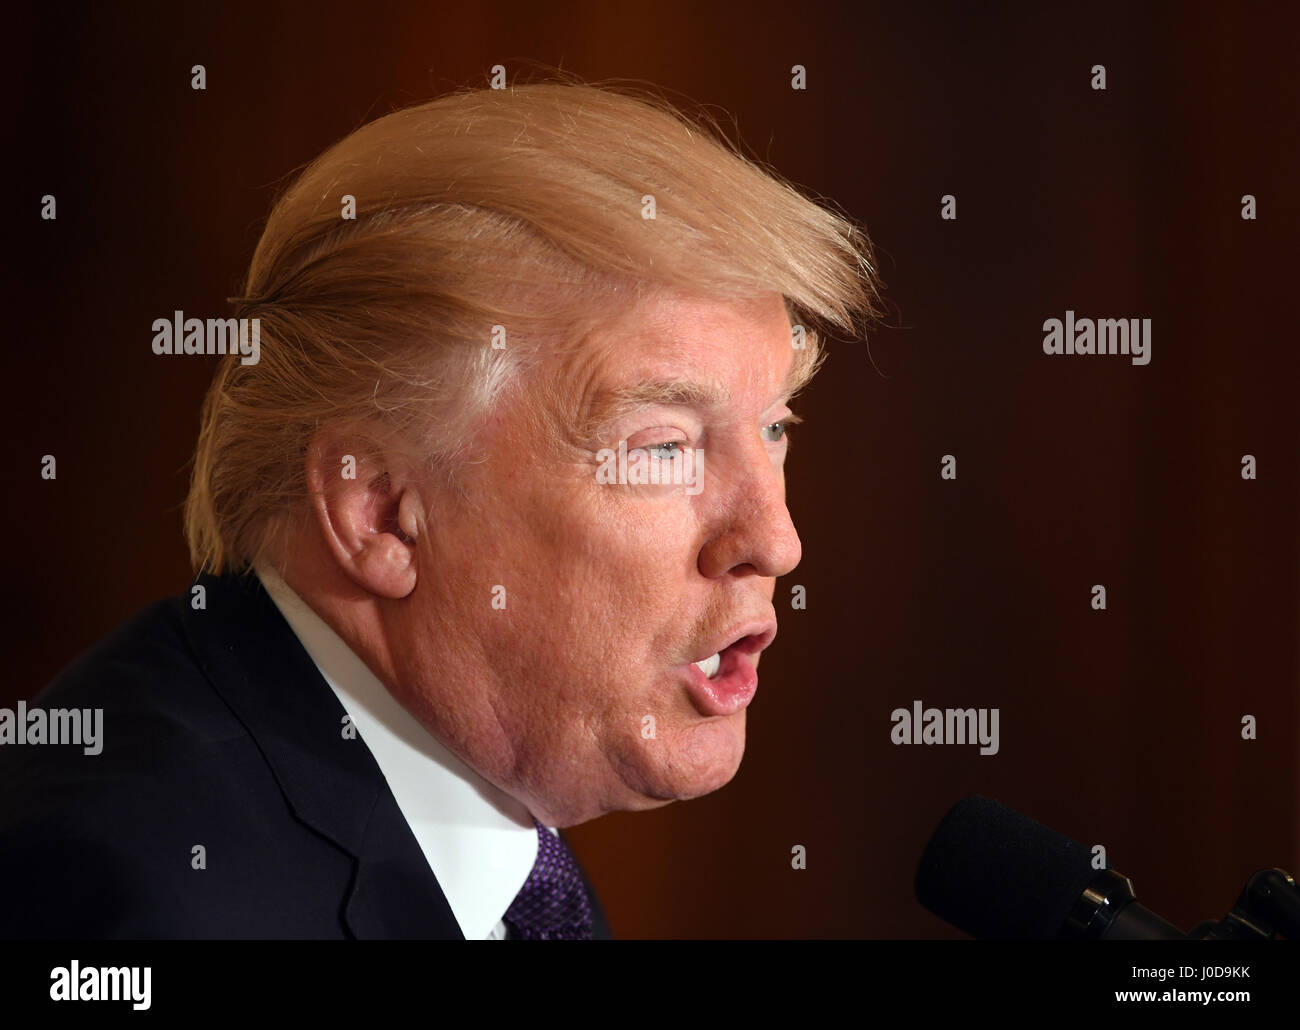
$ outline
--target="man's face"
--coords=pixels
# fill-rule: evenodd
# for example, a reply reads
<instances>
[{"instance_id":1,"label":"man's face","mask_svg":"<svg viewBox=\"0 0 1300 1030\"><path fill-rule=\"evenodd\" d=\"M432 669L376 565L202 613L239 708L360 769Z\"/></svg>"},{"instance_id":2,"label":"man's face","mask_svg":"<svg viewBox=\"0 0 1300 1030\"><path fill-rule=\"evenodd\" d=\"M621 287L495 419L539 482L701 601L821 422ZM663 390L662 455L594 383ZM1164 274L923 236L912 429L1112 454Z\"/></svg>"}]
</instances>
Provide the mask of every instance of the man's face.
<instances>
[{"instance_id":1,"label":"man's face","mask_svg":"<svg viewBox=\"0 0 1300 1030\"><path fill-rule=\"evenodd\" d=\"M789 417L787 380L795 360L790 323L780 296L735 305L675 294L648 301L614 326L595 333L577 356L553 357L541 373L562 385L567 396L540 421L525 403L500 409L484 433L486 461L468 466L461 479L462 495L431 494L429 527L418 547L418 581L393 628L403 699L436 735L472 767L554 826L573 825L612 810L649 808L715 791L736 773L745 745L745 706L752 694L758 653L775 635L774 580L797 566L802 549L785 504L783 420ZM720 671L712 681L692 664L720 651ZM661 483L619 482L620 466L628 478L657 467ZM627 393L658 382L658 396Z\"/></svg>"}]
</instances>

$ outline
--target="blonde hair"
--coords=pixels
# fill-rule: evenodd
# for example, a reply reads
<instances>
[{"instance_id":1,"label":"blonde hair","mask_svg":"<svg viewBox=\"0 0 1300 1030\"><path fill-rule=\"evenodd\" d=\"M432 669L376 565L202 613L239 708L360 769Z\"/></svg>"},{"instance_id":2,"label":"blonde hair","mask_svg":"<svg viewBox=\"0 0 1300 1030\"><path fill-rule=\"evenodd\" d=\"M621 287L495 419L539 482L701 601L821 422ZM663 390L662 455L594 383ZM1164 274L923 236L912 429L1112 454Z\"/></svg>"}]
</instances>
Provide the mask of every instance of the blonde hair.
<instances>
[{"instance_id":1,"label":"blonde hair","mask_svg":"<svg viewBox=\"0 0 1300 1030\"><path fill-rule=\"evenodd\" d=\"M194 570L239 570L278 551L279 533L306 508L305 458L310 437L326 422L356 425L412 442L449 481L473 444L475 427L547 347L570 346L649 289L680 289L728 300L779 292L808 339L797 355L807 381L821 360L818 325L860 336L877 313L878 288L869 239L854 221L812 201L745 154L705 114L690 118L660 96L632 87L549 80L505 89L463 89L370 122L313 161L274 206L251 263L236 316L261 319L260 362L223 362L205 398L184 521ZM507 331L505 348L493 347L493 326ZM347 196L355 199L355 220L341 217ZM652 196L656 217L642 217Z\"/></svg>"}]
</instances>

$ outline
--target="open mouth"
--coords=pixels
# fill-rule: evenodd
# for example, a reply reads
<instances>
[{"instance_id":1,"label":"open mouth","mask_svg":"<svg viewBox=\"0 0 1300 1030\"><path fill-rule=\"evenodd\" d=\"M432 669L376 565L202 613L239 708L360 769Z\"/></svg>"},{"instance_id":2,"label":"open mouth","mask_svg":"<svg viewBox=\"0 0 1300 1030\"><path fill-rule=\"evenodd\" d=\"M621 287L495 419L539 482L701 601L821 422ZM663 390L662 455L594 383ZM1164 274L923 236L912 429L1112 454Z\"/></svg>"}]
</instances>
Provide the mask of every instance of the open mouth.
<instances>
[{"instance_id":1,"label":"open mouth","mask_svg":"<svg viewBox=\"0 0 1300 1030\"><path fill-rule=\"evenodd\" d=\"M747 706L755 695L758 679L755 656L767 646L775 636L776 629L774 623L754 627L756 631L739 636L731 643L706 658L693 662L686 666L688 691L696 708L702 715L711 716L731 715Z\"/></svg>"}]
</instances>

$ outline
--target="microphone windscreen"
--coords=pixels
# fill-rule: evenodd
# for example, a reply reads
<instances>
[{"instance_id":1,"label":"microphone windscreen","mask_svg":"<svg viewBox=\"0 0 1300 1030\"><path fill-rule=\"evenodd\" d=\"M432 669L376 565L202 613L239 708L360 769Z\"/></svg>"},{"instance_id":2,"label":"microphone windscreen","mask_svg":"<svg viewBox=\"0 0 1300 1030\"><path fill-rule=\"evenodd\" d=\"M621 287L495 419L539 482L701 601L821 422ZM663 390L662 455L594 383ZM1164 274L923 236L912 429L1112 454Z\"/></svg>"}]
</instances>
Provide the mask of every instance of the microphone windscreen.
<instances>
[{"instance_id":1,"label":"microphone windscreen","mask_svg":"<svg viewBox=\"0 0 1300 1030\"><path fill-rule=\"evenodd\" d=\"M1069 912L1099 871L1093 868L1091 850L1026 816L995 801L976 795L957 803L939 824L918 864L914 885L917 901L940 918L979 939L1054 939L1062 930Z\"/></svg>"}]
</instances>

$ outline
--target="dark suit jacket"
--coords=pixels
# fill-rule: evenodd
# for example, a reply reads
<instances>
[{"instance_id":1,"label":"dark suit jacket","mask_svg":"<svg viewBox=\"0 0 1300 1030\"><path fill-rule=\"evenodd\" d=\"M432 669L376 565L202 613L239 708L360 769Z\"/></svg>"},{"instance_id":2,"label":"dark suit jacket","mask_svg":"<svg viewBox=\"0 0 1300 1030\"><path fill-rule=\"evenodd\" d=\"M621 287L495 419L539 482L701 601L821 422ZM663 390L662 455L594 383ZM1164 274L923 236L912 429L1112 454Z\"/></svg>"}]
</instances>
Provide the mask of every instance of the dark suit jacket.
<instances>
[{"instance_id":1,"label":"dark suit jacket","mask_svg":"<svg viewBox=\"0 0 1300 1030\"><path fill-rule=\"evenodd\" d=\"M7 899L0 907L0 938L462 938L458 925L378 766L360 738L343 739L343 708L255 576L198 579L206 589L206 609L194 610L190 593L148 607L72 665L31 704L46 708L103 708L102 754L89 756L75 745L0 744L0 877ZM597 938L611 934L592 890ZM203 847L206 868L194 869L195 846Z\"/></svg>"}]
</instances>

